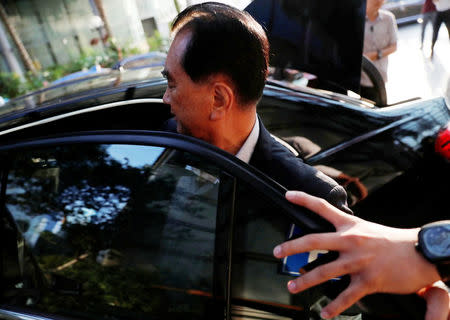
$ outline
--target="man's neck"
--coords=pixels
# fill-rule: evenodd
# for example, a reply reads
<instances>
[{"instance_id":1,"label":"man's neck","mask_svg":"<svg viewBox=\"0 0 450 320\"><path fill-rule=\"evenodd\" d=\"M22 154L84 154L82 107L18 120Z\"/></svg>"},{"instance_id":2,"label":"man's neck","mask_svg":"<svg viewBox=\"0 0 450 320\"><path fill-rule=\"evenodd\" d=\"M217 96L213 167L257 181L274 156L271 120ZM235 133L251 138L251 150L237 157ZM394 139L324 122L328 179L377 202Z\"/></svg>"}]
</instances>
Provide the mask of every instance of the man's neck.
<instances>
[{"instance_id":1,"label":"man's neck","mask_svg":"<svg viewBox=\"0 0 450 320\"><path fill-rule=\"evenodd\" d=\"M243 145L250 134L252 130L256 120L256 113L248 113L246 112L235 118L235 120L231 119L225 123L225 122L218 124L214 133L211 137L210 143L230 153L231 154L236 155Z\"/></svg>"}]
</instances>

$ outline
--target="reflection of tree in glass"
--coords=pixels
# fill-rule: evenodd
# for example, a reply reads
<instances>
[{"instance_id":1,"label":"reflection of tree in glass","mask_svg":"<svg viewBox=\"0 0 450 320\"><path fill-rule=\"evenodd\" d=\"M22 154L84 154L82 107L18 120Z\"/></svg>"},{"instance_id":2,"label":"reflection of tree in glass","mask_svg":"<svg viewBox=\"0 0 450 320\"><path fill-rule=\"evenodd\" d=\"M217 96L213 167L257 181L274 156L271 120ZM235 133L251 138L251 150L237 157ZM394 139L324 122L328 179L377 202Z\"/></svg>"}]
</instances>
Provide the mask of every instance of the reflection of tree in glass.
<instances>
[{"instance_id":1,"label":"reflection of tree in glass","mask_svg":"<svg viewBox=\"0 0 450 320\"><path fill-rule=\"evenodd\" d=\"M86 313L97 314L103 318L107 315L112 315L117 316L121 314L129 316L131 312L136 314L149 313L159 313L167 311L167 304L164 292L155 285L159 282L157 273L143 272L138 270L121 267L112 267L106 268L95 262L95 259L89 257L79 261L69 268L65 268L57 273L67 279L75 279L81 286L80 294L68 295L53 290L48 292L42 298L37 306L38 307L49 312L56 312L70 314L75 311L80 314Z\"/></svg>"},{"instance_id":2,"label":"reflection of tree in glass","mask_svg":"<svg viewBox=\"0 0 450 320\"><path fill-rule=\"evenodd\" d=\"M160 251L160 241L164 227L167 223L167 209L178 178L172 174L155 175L151 166L136 168L125 165L110 157L106 151L107 146L80 144L79 145L60 147L45 151L34 151L20 155L9 177L9 186L17 186L16 191L9 194L7 204L16 206L21 213L30 217L45 215L56 221L63 221L62 231L56 234L51 230L40 231L39 240L33 250L42 272L49 278L53 272L81 285L81 291L69 294L52 289L45 292L39 304L43 310L73 313L75 309L82 314L88 312L104 318L110 315L121 318L142 318L142 313L167 313L170 305L176 305L174 301L188 303L189 297L182 291L164 288L168 283L162 278L173 277L173 273L163 274L152 254L157 255ZM122 257L121 263L107 268L96 262L98 252L106 249L116 250ZM157 266L145 270L132 264L135 262ZM197 209L197 202L205 199L195 199L192 208L195 212L203 212L204 208ZM179 282L172 287L183 287ZM200 220L204 217L194 217Z\"/></svg>"},{"instance_id":3,"label":"reflection of tree in glass","mask_svg":"<svg viewBox=\"0 0 450 320\"><path fill-rule=\"evenodd\" d=\"M83 181L84 185L80 188L79 186L71 186L67 188L61 193L59 202L64 206L64 214L67 224L80 224L84 225L91 224L99 225L102 230L106 225L112 223L119 213L126 205L130 197L130 189L124 186L117 185L112 187L108 186L99 186L93 187L88 185L87 181Z\"/></svg>"},{"instance_id":4,"label":"reflection of tree in glass","mask_svg":"<svg viewBox=\"0 0 450 320\"><path fill-rule=\"evenodd\" d=\"M21 211L32 216L43 214L49 214L54 216L55 220L59 218L63 208L59 200L59 192L70 186L82 185L84 181L88 180L92 186L103 185L115 186L114 179L121 174L122 169L118 163L109 159L104 146L96 145L74 145L65 147L59 147L49 150L34 150L27 153L18 154L14 161L14 169L9 173L8 189L13 190L8 200L8 204L17 204L21 206ZM105 174L103 178L95 176L96 172L101 172Z\"/></svg>"},{"instance_id":5,"label":"reflection of tree in glass","mask_svg":"<svg viewBox=\"0 0 450 320\"><path fill-rule=\"evenodd\" d=\"M8 203L20 206L22 212L26 212L30 216L53 212L58 210L58 206L54 192L48 191L51 190L54 183L49 179L37 179L27 175L20 175L16 172L9 175L9 188L20 188L18 192L8 197Z\"/></svg>"}]
</instances>

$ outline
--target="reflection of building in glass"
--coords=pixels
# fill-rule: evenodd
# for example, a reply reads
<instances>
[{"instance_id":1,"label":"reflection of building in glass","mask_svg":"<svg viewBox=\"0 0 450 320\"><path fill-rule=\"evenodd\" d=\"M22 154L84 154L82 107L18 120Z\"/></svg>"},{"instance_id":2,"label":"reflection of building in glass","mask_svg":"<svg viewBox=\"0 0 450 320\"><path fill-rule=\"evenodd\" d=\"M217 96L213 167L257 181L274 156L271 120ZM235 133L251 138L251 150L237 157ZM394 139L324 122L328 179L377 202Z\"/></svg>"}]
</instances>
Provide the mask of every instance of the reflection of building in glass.
<instances>
[{"instance_id":1,"label":"reflection of building in glass","mask_svg":"<svg viewBox=\"0 0 450 320\"><path fill-rule=\"evenodd\" d=\"M114 220L127 204L129 198L130 192L129 188L123 186L117 185L112 188L108 186L90 186L85 182L82 188L75 186L71 186L63 191L60 196L60 203L64 205L64 212L66 223L73 224L103 224Z\"/></svg>"}]
</instances>

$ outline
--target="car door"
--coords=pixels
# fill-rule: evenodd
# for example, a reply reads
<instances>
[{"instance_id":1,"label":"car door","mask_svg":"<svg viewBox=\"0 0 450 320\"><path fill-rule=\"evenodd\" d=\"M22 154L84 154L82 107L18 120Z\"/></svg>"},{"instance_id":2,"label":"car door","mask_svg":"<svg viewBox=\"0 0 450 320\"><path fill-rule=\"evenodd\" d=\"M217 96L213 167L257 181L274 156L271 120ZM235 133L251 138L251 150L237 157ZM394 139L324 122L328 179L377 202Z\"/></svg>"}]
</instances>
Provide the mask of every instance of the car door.
<instances>
[{"instance_id":1,"label":"car door","mask_svg":"<svg viewBox=\"0 0 450 320\"><path fill-rule=\"evenodd\" d=\"M283 197L284 189L263 175L227 153L192 138L168 133L104 132L106 133L76 134L5 145L0 148L2 163L2 191L1 232L3 236L0 302L0 319L108 318L131 319L222 319L257 311L253 318L267 314L302 317L311 300L298 300L287 293L284 283L293 276L279 272L280 263L269 255L274 245L284 240L294 222L308 232L326 230L328 224L286 202ZM252 243L262 243L264 250L245 247ZM258 273L261 264L269 263L270 268ZM256 286L264 282L272 284L272 288Z\"/></svg>"},{"instance_id":2,"label":"car door","mask_svg":"<svg viewBox=\"0 0 450 320\"><path fill-rule=\"evenodd\" d=\"M201 159L193 154L163 144L152 138L120 135L90 135L40 140L14 146L3 152L4 165L9 167L3 173L2 233L5 237L2 253L1 319L13 319L42 317L154 319L216 319L222 315L225 302L218 282L224 279L220 243L216 243L218 224L217 215L220 210L221 169L210 161Z\"/></svg>"}]
</instances>

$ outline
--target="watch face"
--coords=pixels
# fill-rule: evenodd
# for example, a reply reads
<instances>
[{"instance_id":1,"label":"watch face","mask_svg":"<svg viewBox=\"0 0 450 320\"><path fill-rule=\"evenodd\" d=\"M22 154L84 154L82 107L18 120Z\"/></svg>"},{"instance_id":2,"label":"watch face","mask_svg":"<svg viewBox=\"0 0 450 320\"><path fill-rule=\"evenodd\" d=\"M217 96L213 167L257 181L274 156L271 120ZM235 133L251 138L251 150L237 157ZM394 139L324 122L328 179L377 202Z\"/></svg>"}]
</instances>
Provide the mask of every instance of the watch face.
<instances>
[{"instance_id":1,"label":"watch face","mask_svg":"<svg viewBox=\"0 0 450 320\"><path fill-rule=\"evenodd\" d=\"M445 225L443 226L438 226L432 227L424 230L423 237L424 243L428 251L432 254L437 258L444 257L450 257L450 225Z\"/></svg>"}]
</instances>

